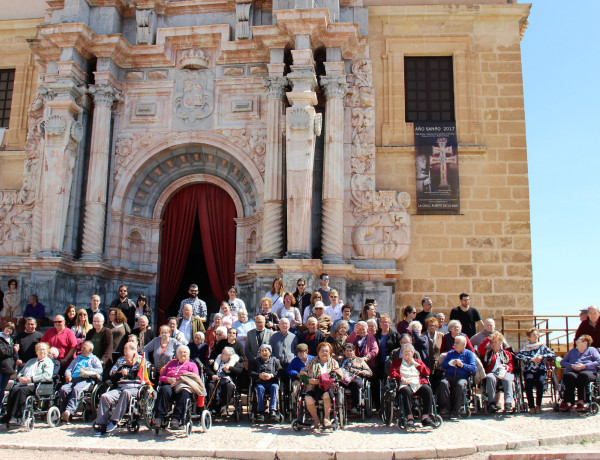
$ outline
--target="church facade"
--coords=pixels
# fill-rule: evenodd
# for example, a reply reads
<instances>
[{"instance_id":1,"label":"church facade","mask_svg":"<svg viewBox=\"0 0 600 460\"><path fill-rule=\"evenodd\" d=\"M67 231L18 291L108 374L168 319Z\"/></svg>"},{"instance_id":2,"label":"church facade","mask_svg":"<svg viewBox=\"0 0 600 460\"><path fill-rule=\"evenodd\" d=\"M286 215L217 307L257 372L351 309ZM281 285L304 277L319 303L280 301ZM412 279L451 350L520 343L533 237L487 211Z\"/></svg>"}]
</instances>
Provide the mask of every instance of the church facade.
<instances>
[{"instance_id":1,"label":"church facade","mask_svg":"<svg viewBox=\"0 0 600 460\"><path fill-rule=\"evenodd\" d=\"M376 297L380 311L391 313L428 295L442 311L458 304L458 293L467 291L485 316L533 311L527 165L520 48L530 6L507 1L253 0L51 0L37 18L0 21L2 75L12 82L12 103L0 154L0 272L3 288L10 277L19 279L23 298L34 292L56 313L70 303L86 306L92 293L100 294L106 306L116 295L118 285L127 284L131 295L144 294L165 315L194 264L206 266L208 276L202 285L220 301L231 283L253 311L277 275L289 289L301 276L316 290L320 273L327 272L342 298L358 311L366 298ZM460 169L460 215L420 215L415 204L415 155L413 126L407 103L406 67L413 58L448 61L452 121L456 123ZM188 257L201 242L201 251Z\"/></svg>"}]
</instances>

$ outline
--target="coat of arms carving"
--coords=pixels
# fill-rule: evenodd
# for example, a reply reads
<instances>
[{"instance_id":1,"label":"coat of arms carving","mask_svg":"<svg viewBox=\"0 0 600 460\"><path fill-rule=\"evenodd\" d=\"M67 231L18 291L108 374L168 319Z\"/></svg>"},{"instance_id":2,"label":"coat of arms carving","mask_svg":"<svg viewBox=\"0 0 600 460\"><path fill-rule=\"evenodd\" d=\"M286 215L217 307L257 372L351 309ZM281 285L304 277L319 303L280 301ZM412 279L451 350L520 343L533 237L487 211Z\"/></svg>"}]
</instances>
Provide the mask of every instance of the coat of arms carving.
<instances>
[{"instance_id":1,"label":"coat of arms carving","mask_svg":"<svg viewBox=\"0 0 600 460\"><path fill-rule=\"evenodd\" d=\"M214 76L212 72L206 68L202 70L181 70L176 81L175 114L176 119L181 120L186 127L190 127L199 128L198 124L212 114L214 107Z\"/></svg>"}]
</instances>

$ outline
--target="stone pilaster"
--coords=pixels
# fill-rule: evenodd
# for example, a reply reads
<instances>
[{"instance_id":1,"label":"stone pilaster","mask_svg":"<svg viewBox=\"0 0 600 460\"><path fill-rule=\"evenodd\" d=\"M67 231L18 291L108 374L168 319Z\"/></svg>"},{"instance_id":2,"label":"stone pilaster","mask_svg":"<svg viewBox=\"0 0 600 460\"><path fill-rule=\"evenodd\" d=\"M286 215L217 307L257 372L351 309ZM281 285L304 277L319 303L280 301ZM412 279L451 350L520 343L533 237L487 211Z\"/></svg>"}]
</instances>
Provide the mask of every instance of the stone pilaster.
<instances>
[{"instance_id":1,"label":"stone pilaster","mask_svg":"<svg viewBox=\"0 0 600 460\"><path fill-rule=\"evenodd\" d=\"M44 147L44 159L41 188L43 199L40 227L41 241L39 255L50 256L57 256L62 255L74 169L78 145L83 136L83 126L77 119L82 110L75 100L83 94L83 90L80 79L65 72L65 76L58 77L52 84L48 85L48 89L57 95L54 99L47 102L48 109L45 114L44 125L45 138ZM72 63L64 62L63 67L67 67ZM73 64L73 71L77 70Z\"/></svg>"},{"instance_id":2,"label":"stone pilaster","mask_svg":"<svg viewBox=\"0 0 600 460\"><path fill-rule=\"evenodd\" d=\"M287 258L311 258L310 247L312 192L315 145L316 136L320 134L322 122L320 114L316 114L314 107L317 102L317 97L315 92L316 80L312 50L308 49L292 50L294 65L290 66L292 70L287 76L293 87L293 91L286 93L291 106L286 109L286 178L288 222L287 231Z\"/></svg>"},{"instance_id":3,"label":"stone pilaster","mask_svg":"<svg viewBox=\"0 0 600 460\"><path fill-rule=\"evenodd\" d=\"M281 258L285 249L284 236L285 223L284 200L283 142L281 122L281 115L284 109L285 88L288 84L287 78L282 76L271 76L264 79L264 83L267 89L267 135L265 165L265 185L263 219L262 248L262 260L269 260Z\"/></svg>"},{"instance_id":4,"label":"stone pilaster","mask_svg":"<svg viewBox=\"0 0 600 460\"><path fill-rule=\"evenodd\" d=\"M327 76L320 77L320 82L324 90L326 98L325 123L326 133L324 151L322 209L322 260L326 263L344 263L343 256L343 240L344 222L343 218L344 168L343 140L344 128L344 98L347 91L346 76L342 73L338 73L327 68ZM343 72L343 61L340 66Z\"/></svg>"},{"instance_id":5,"label":"stone pilaster","mask_svg":"<svg viewBox=\"0 0 600 460\"><path fill-rule=\"evenodd\" d=\"M82 250L84 259L95 259L100 260L102 257L105 228L106 200L108 181L108 172L110 145L110 132L111 108L115 100L119 99L119 93L112 85L105 83L89 87L89 92L93 95L94 103L94 109L91 144L85 206Z\"/></svg>"}]
</instances>

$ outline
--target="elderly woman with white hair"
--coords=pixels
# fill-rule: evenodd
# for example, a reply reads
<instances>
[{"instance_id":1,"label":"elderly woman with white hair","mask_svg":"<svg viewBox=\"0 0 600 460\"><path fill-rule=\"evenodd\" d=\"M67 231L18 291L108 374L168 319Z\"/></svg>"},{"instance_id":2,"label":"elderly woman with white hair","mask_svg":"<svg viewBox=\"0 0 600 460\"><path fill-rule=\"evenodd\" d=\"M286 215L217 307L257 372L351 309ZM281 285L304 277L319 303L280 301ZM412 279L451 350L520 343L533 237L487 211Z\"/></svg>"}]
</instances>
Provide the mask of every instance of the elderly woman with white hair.
<instances>
[{"instance_id":1,"label":"elderly woman with white hair","mask_svg":"<svg viewBox=\"0 0 600 460\"><path fill-rule=\"evenodd\" d=\"M376 368L379 350L377 340L374 335L368 334L368 326L366 321L359 321L356 325L354 331L348 338L346 342L351 343L355 346L355 350L356 356L364 358L373 372Z\"/></svg>"},{"instance_id":2,"label":"elderly woman with white hair","mask_svg":"<svg viewBox=\"0 0 600 460\"><path fill-rule=\"evenodd\" d=\"M157 373L160 373L165 366L174 358L177 348L183 345L171 336L171 331L170 326L164 325L159 328L159 336L156 337L143 348L143 352L148 354L152 353L153 360L152 363Z\"/></svg>"},{"instance_id":3,"label":"elderly woman with white hair","mask_svg":"<svg viewBox=\"0 0 600 460\"><path fill-rule=\"evenodd\" d=\"M171 428L178 429L181 425L183 421L185 405L194 393L205 397L206 393L203 382L200 379L197 365L193 362L189 360L190 354L190 349L185 345L177 347L177 358L169 362L162 371L159 378L162 385L159 386L157 397L154 409L154 415L153 428L161 428L163 425L163 420L170 408L171 403L174 401L175 405L172 416L171 423Z\"/></svg>"},{"instance_id":4,"label":"elderly woman with white hair","mask_svg":"<svg viewBox=\"0 0 600 460\"><path fill-rule=\"evenodd\" d=\"M413 340L413 344L415 351L419 354L421 361L425 363L428 366L430 366L429 351L429 341L426 334L423 334L422 331L423 326L420 322L415 320L410 323L408 327L408 331L412 336Z\"/></svg>"},{"instance_id":5,"label":"elderly woman with white hair","mask_svg":"<svg viewBox=\"0 0 600 460\"><path fill-rule=\"evenodd\" d=\"M413 345L409 344L404 344L401 349L403 357L394 359L390 368L389 377L393 379L398 383L400 392L403 396L402 401L405 415L406 414L408 427L414 426L414 417L412 411L412 400L414 395L420 396L423 403L423 408L421 418L421 422L423 426L433 426L433 421L431 416L433 413L433 393L430 385L427 379L430 373L428 366L422 361L414 358L415 349Z\"/></svg>"},{"instance_id":6,"label":"elderly woman with white hair","mask_svg":"<svg viewBox=\"0 0 600 460\"><path fill-rule=\"evenodd\" d=\"M469 339L466 334L462 333L462 326L459 320L451 320L448 324L448 328L449 332L442 337L442 343L440 349L440 353L445 353L451 350L454 346L455 338L460 335L466 339L466 348L475 354L475 350Z\"/></svg>"},{"instance_id":7,"label":"elderly woman with white hair","mask_svg":"<svg viewBox=\"0 0 600 460\"><path fill-rule=\"evenodd\" d=\"M211 399L211 409L219 410L221 416L226 416L228 411L227 409L233 395L235 389L234 378L240 375L243 369L240 362L240 358L232 347L226 345L222 350L219 356L217 356L212 366L207 366L206 371L208 382L208 394ZM218 395L213 393L218 391Z\"/></svg>"},{"instance_id":8,"label":"elderly woman with white hair","mask_svg":"<svg viewBox=\"0 0 600 460\"><path fill-rule=\"evenodd\" d=\"M155 334L149 326L149 320L147 316L143 315L137 318L138 327L132 330L132 334L138 336L139 348L140 353L142 349L155 338Z\"/></svg>"},{"instance_id":9,"label":"elderly woman with white hair","mask_svg":"<svg viewBox=\"0 0 600 460\"><path fill-rule=\"evenodd\" d=\"M272 419L277 419L278 399L278 393L279 385L278 378L282 371L282 367L279 360L272 355L272 347L267 344L262 344L259 349L259 356L254 360L250 362L249 373L254 384L257 398L257 421L265 421L265 394L268 390L270 398L269 412Z\"/></svg>"},{"instance_id":10,"label":"elderly woman with white hair","mask_svg":"<svg viewBox=\"0 0 600 460\"><path fill-rule=\"evenodd\" d=\"M104 369L103 378L107 379L113 363L112 361L113 351L113 336L111 330L104 326L105 318L102 313L95 313L92 318L92 324L93 328L89 330L84 341L89 341L93 343L96 356L100 359Z\"/></svg>"},{"instance_id":11,"label":"elderly woman with white hair","mask_svg":"<svg viewBox=\"0 0 600 460\"><path fill-rule=\"evenodd\" d=\"M503 349L504 336L499 332L495 332L479 346L478 352L482 357L482 361L486 374L486 389L488 408L492 413L497 410L496 392L498 380L502 382L504 393L504 411L511 411L514 406L514 385L513 360L512 355L509 350ZM489 349L487 346L489 341Z\"/></svg>"}]
</instances>

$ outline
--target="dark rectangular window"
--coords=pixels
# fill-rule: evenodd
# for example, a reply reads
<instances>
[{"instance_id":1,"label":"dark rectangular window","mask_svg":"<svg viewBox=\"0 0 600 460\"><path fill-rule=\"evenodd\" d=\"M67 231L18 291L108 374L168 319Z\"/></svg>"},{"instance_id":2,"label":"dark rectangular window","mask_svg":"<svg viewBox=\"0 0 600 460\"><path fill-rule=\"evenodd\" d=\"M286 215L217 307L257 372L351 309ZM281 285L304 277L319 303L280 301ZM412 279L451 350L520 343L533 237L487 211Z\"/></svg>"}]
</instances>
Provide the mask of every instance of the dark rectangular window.
<instances>
[{"instance_id":1,"label":"dark rectangular window","mask_svg":"<svg viewBox=\"0 0 600 460\"><path fill-rule=\"evenodd\" d=\"M405 71L405 114L407 122L426 121L455 121L453 85L453 62L452 57L405 57L404 63Z\"/></svg>"},{"instance_id":2,"label":"dark rectangular window","mask_svg":"<svg viewBox=\"0 0 600 460\"><path fill-rule=\"evenodd\" d=\"M15 69L0 69L0 127L8 128L9 124L14 83L15 73Z\"/></svg>"}]
</instances>

